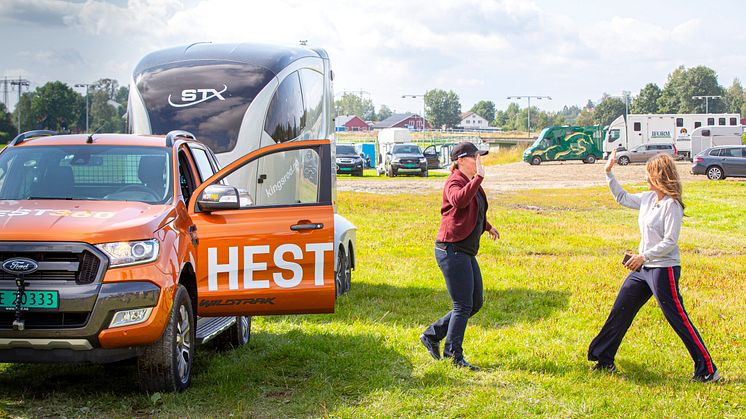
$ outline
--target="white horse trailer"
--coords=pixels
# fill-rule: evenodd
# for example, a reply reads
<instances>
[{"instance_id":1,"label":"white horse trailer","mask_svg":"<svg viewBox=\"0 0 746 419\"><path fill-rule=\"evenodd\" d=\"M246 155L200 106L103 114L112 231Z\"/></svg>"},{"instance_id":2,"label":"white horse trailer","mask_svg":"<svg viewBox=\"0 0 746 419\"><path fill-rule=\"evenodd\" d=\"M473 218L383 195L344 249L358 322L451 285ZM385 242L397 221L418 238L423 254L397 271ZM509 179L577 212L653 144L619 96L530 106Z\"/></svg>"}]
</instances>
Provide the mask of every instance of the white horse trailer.
<instances>
[{"instance_id":1,"label":"white horse trailer","mask_svg":"<svg viewBox=\"0 0 746 419\"><path fill-rule=\"evenodd\" d=\"M691 156L695 156L704 150L711 147L726 145L739 145L743 144L743 125L736 126L706 126L700 127L694 130L691 135Z\"/></svg>"},{"instance_id":2,"label":"white horse trailer","mask_svg":"<svg viewBox=\"0 0 746 419\"><path fill-rule=\"evenodd\" d=\"M691 133L697 128L704 126L740 126L740 114L723 113L721 114L628 114L626 122L624 116L619 116L608 127L603 149L606 156L613 150L620 147L630 150L638 145L650 142L656 142L671 143L675 145L678 154L682 156L691 157Z\"/></svg>"}]
</instances>

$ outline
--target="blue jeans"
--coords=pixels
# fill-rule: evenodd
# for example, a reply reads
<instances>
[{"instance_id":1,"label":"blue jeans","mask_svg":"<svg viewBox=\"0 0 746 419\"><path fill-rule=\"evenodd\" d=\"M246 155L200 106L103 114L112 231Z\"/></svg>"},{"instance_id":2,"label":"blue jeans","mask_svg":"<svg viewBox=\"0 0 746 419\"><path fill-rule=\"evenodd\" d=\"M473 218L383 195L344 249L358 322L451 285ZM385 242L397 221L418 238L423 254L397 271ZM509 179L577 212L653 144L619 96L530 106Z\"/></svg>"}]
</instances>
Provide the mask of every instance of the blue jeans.
<instances>
[{"instance_id":1,"label":"blue jeans","mask_svg":"<svg viewBox=\"0 0 746 419\"><path fill-rule=\"evenodd\" d=\"M463 253L449 244L445 250L435 247L435 253L436 261L444 276L447 288L453 304L453 309L444 316L432 323L423 334L430 340L436 342L446 338L443 352L444 356L460 360L463 356L462 345L468 319L479 311L483 303L483 288L481 272L476 257Z\"/></svg>"}]
</instances>

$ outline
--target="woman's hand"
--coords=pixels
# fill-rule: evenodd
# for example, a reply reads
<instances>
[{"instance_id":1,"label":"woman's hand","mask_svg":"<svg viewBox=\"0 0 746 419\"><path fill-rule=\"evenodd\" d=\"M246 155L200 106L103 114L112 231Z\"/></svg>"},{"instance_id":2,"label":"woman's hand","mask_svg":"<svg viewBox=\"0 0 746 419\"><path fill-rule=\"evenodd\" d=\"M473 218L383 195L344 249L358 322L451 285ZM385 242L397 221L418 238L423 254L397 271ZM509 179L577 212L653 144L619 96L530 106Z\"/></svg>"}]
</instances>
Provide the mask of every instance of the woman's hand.
<instances>
[{"instance_id":1,"label":"woman's hand","mask_svg":"<svg viewBox=\"0 0 746 419\"><path fill-rule=\"evenodd\" d=\"M643 255L637 254L630 257L630 258L624 266L631 271L636 271L642 267L644 263L645 260Z\"/></svg>"},{"instance_id":2,"label":"woman's hand","mask_svg":"<svg viewBox=\"0 0 746 419\"><path fill-rule=\"evenodd\" d=\"M485 170L481 162L481 155L477 153L476 158L476 175L478 175L483 178L485 177Z\"/></svg>"},{"instance_id":3,"label":"woman's hand","mask_svg":"<svg viewBox=\"0 0 746 419\"><path fill-rule=\"evenodd\" d=\"M489 237L494 241L500 238L500 235L498 231L497 231L495 227L492 227L488 232Z\"/></svg>"},{"instance_id":4,"label":"woman's hand","mask_svg":"<svg viewBox=\"0 0 746 419\"><path fill-rule=\"evenodd\" d=\"M612 151L608 157L608 159L606 163L605 168L606 173L610 173L613 167L616 162L616 152L617 152L616 148L612 150Z\"/></svg>"}]
</instances>

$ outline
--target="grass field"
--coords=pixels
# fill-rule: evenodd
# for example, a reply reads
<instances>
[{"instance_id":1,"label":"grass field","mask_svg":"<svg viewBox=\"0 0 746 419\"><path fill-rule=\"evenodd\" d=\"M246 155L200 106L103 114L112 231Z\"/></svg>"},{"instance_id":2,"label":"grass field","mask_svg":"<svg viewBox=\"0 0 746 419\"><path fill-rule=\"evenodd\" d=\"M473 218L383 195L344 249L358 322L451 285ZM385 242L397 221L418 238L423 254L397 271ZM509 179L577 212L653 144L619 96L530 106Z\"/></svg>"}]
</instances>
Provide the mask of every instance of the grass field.
<instances>
[{"instance_id":1,"label":"grass field","mask_svg":"<svg viewBox=\"0 0 746 419\"><path fill-rule=\"evenodd\" d=\"M255 317L251 343L238 350L220 354L207 345L197 355L193 385L183 394L140 394L133 367L0 365L0 415L16 416L119 417L145 416L278 417L334 416L349 417L516 417L521 416L746 417L746 234L746 182L698 182L685 185L686 214L681 241L683 264L681 288L687 308L725 378L720 384L704 385L688 381L694 368L687 352L652 300L642 309L620 349L617 362L622 374L610 375L591 373L585 357L588 344L603 323L625 273L619 262L624 250L637 248L636 212L616 206L606 188L530 191L490 197L489 220L500 229L503 239L494 243L483 238L479 259L485 281L485 306L471 321L465 339L466 358L484 370L474 374L431 359L418 342L419 333L434 319L449 310L450 300L434 260L432 243L439 223L439 193L422 196L339 193L339 212L358 225L358 266L350 293L339 300L335 315Z\"/></svg>"}]
</instances>

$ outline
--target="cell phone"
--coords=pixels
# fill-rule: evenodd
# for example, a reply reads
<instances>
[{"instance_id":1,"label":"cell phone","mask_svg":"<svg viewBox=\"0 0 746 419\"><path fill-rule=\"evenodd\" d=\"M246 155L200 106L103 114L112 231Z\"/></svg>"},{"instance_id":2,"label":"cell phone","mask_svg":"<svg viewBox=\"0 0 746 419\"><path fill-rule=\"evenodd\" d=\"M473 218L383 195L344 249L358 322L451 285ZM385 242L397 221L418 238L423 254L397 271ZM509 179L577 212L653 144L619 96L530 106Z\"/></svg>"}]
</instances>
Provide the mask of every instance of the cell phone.
<instances>
[{"instance_id":1,"label":"cell phone","mask_svg":"<svg viewBox=\"0 0 746 419\"><path fill-rule=\"evenodd\" d=\"M625 265L630 260L633 255L632 253L628 253L626 251L623 257L622 264ZM636 270L636 272L640 272L641 267Z\"/></svg>"}]
</instances>

